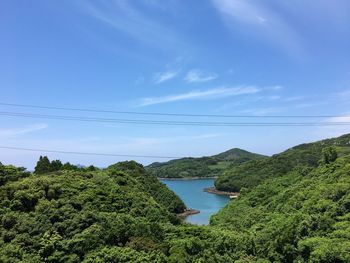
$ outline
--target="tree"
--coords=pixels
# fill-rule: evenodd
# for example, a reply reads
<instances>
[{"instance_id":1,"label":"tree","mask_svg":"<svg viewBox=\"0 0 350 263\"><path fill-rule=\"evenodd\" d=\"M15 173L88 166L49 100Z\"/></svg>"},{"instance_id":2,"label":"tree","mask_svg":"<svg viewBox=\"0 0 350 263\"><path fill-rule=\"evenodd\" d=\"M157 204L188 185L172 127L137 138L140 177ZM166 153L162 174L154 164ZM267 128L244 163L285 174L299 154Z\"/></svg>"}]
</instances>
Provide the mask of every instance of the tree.
<instances>
[{"instance_id":1,"label":"tree","mask_svg":"<svg viewBox=\"0 0 350 263\"><path fill-rule=\"evenodd\" d=\"M87 170L90 171L96 171L97 169L95 166L91 165L88 167L87 166Z\"/></svg>"},{"instance_id":2,"label":"tree","mask_svg":"<svg viewBox=\"0 0 350 263\"><path fill-rule=\"evenodd\" d=\"M337 158L338 157L337 152L335 148L335 147L330 146L332 147L326 147L322 149L323 159L323 163L328 164L334 162Z\"/></svg>"},{"instance_id":3,"label":"tree","mask_svg":"<svg viewBox=\"0 0 350 263\"><path fill-rule=\"evenodd\" d=\"M47 156L40 156L39 160L35 168L35 173L37 174L41 174L46 173L51 171L51 164Z\"/></svg>"},{"instance_id":4,"label":"tree","mask_svg":"<svg viewBox=\"0 0 350 263\"><path fill-rule=\"evenodd\" d=\"M70 164L72 163L66 162L67 163L63 164L62 169L65 170L78 170L78 167L74 165Z\"/></svg>"},{"instance_id":5,"label":"tree","mask_svg":"<svg viewBox=\"0 0 350 263\"><path fill-rule=\"evenodd\" d=\"M61 170L63 165L62 164L60 160L53 160L51 163L51 171L56 171Z\"/></svg>"}]
</instances>

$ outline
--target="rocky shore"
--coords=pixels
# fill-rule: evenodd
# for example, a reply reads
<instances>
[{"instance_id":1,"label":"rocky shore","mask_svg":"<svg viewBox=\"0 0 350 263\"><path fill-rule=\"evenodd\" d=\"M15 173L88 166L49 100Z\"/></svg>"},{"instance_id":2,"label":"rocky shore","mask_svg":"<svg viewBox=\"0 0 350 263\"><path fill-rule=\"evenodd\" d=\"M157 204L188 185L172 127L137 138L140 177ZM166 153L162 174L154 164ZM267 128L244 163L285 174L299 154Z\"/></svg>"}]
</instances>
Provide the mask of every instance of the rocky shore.
<instances>
[{"instance_id":1,"label":"rocky shore","mask_svg":"<svg viewBox=\"0 0 350 263\"><path fill-rule=\"evenodd\" d=\"M190 215L192 215L200 213L200 211L198 210L192 209L188 209L183 212L179 214L176 215L180 218L184 218L183 219Z\"/></svg>"},{"instance_id":2,"label":"rocky shore","mask_svg":"<svg viewBox=\"0 0 350 263\"><path fill-rule=\"evenodd\" d=\"M176 178L172 177L170 178L166 178L158 177L159 180L164 180L175 181L179 181L194 180L209 179L216 179L219 177L190 177Z\"/></svg>"},{"instance_id":3,"label":"rocky shore","mask_svg":"<svg viewBox=\"0 0 350 263\"><path fill-rule=\"evenodd\" d=\"M208 187L210 188L205 188L202 190L208 193L214 194L221 195L229 196L231 198L235 198L239 196L239 193L237 192L230 192L217 190L215 187Z\"/></svg>"}]
</instances>

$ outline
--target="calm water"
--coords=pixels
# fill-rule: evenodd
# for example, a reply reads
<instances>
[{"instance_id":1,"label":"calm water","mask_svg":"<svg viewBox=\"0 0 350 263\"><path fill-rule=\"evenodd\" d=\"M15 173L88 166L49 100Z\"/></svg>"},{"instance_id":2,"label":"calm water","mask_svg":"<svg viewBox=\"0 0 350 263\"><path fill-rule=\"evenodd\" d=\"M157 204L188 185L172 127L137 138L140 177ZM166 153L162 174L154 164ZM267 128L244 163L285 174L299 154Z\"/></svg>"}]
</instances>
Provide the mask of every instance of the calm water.
<instances>
[{"instance_id":1,"label":"calm water","mask_svg":"<svg viewBox=\"0 0 350 263\"><path fill-rule=\"evenodd\" d=\"M203 189L205 188L214 186L214 179L200 179L196 180L160 180L164 183L180 197L185 203L187 207L193 209L200 210L199 214L188 216L186 219L187 222L200 225L207 225L209 222L210 216L216 213L229 202L229 198L225 196L221 196L204 192Z\"/></svg>"}]
</instances>

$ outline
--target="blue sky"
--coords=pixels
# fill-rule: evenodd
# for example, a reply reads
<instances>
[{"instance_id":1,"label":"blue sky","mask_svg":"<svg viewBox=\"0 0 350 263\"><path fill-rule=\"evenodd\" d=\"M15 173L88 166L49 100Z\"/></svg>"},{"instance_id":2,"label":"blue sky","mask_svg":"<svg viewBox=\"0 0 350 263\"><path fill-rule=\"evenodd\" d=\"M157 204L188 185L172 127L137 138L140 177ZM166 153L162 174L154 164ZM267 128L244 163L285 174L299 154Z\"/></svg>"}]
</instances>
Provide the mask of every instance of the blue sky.
<instances>
[{"instance_id":1,"label":"blue sky","mask_svg":"<svg viewBox=\"0 0 350 263\"><path fill-rule=\"evenodd\" d=\"M299 0L289 1L267 0L209 0L197 1L163 0L67 1L23 1L5 0L0 2L0 72L1 102L23 104L147 112L161 112L205 114L262 115L345 115L350 113L350 2L346 0ZM350 130L345 127L191 127L91 123L38 119L29 119L0 116L0 145L7 146L60 150L128 154L177 156L195 156L210 155L235 147L265 154L274 154L296 144L342 134ZM0 150L0 161L32 168L40 154L20 151ZM59 158L64 161L103 166L126 158L47 154L51 158ZM39 110L0 106L2 111L114 118L126 118L131 116L111 114L85 113ZM207 121L206 118L183 118L170 120ZM159 160L140 158L136 160L145 164ZM132 116L138 118L156 119L151 116ZM333 118L327 121L344 120L349 118Z\"/></svg>"}]
</instances>

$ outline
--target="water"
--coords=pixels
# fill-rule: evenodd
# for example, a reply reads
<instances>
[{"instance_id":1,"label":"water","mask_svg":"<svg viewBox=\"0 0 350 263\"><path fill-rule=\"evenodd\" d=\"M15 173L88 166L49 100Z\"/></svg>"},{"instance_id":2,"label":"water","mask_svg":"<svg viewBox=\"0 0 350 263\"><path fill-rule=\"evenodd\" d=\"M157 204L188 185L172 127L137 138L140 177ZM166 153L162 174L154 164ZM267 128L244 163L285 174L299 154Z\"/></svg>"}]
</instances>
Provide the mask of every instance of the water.
<instances>
[{"instance_id":1,"label":"water","mask_svg":"<svg viewBox=\"0 0 350 263\"><path fill-rule=\"evenodd\" d=\"M186 221L193 224L202 225L207 225L209 222L210 216L216 213L230 201L229 197L212 194L204 192L203 189L209 187L214 187L214 179L208 179L186 180L170 180L162 179L161 181L164 183L180 197L185 203L188 208L199 210L200 212L199 214L191 215L186 218Z\"/></svg>"}]
</instances>

